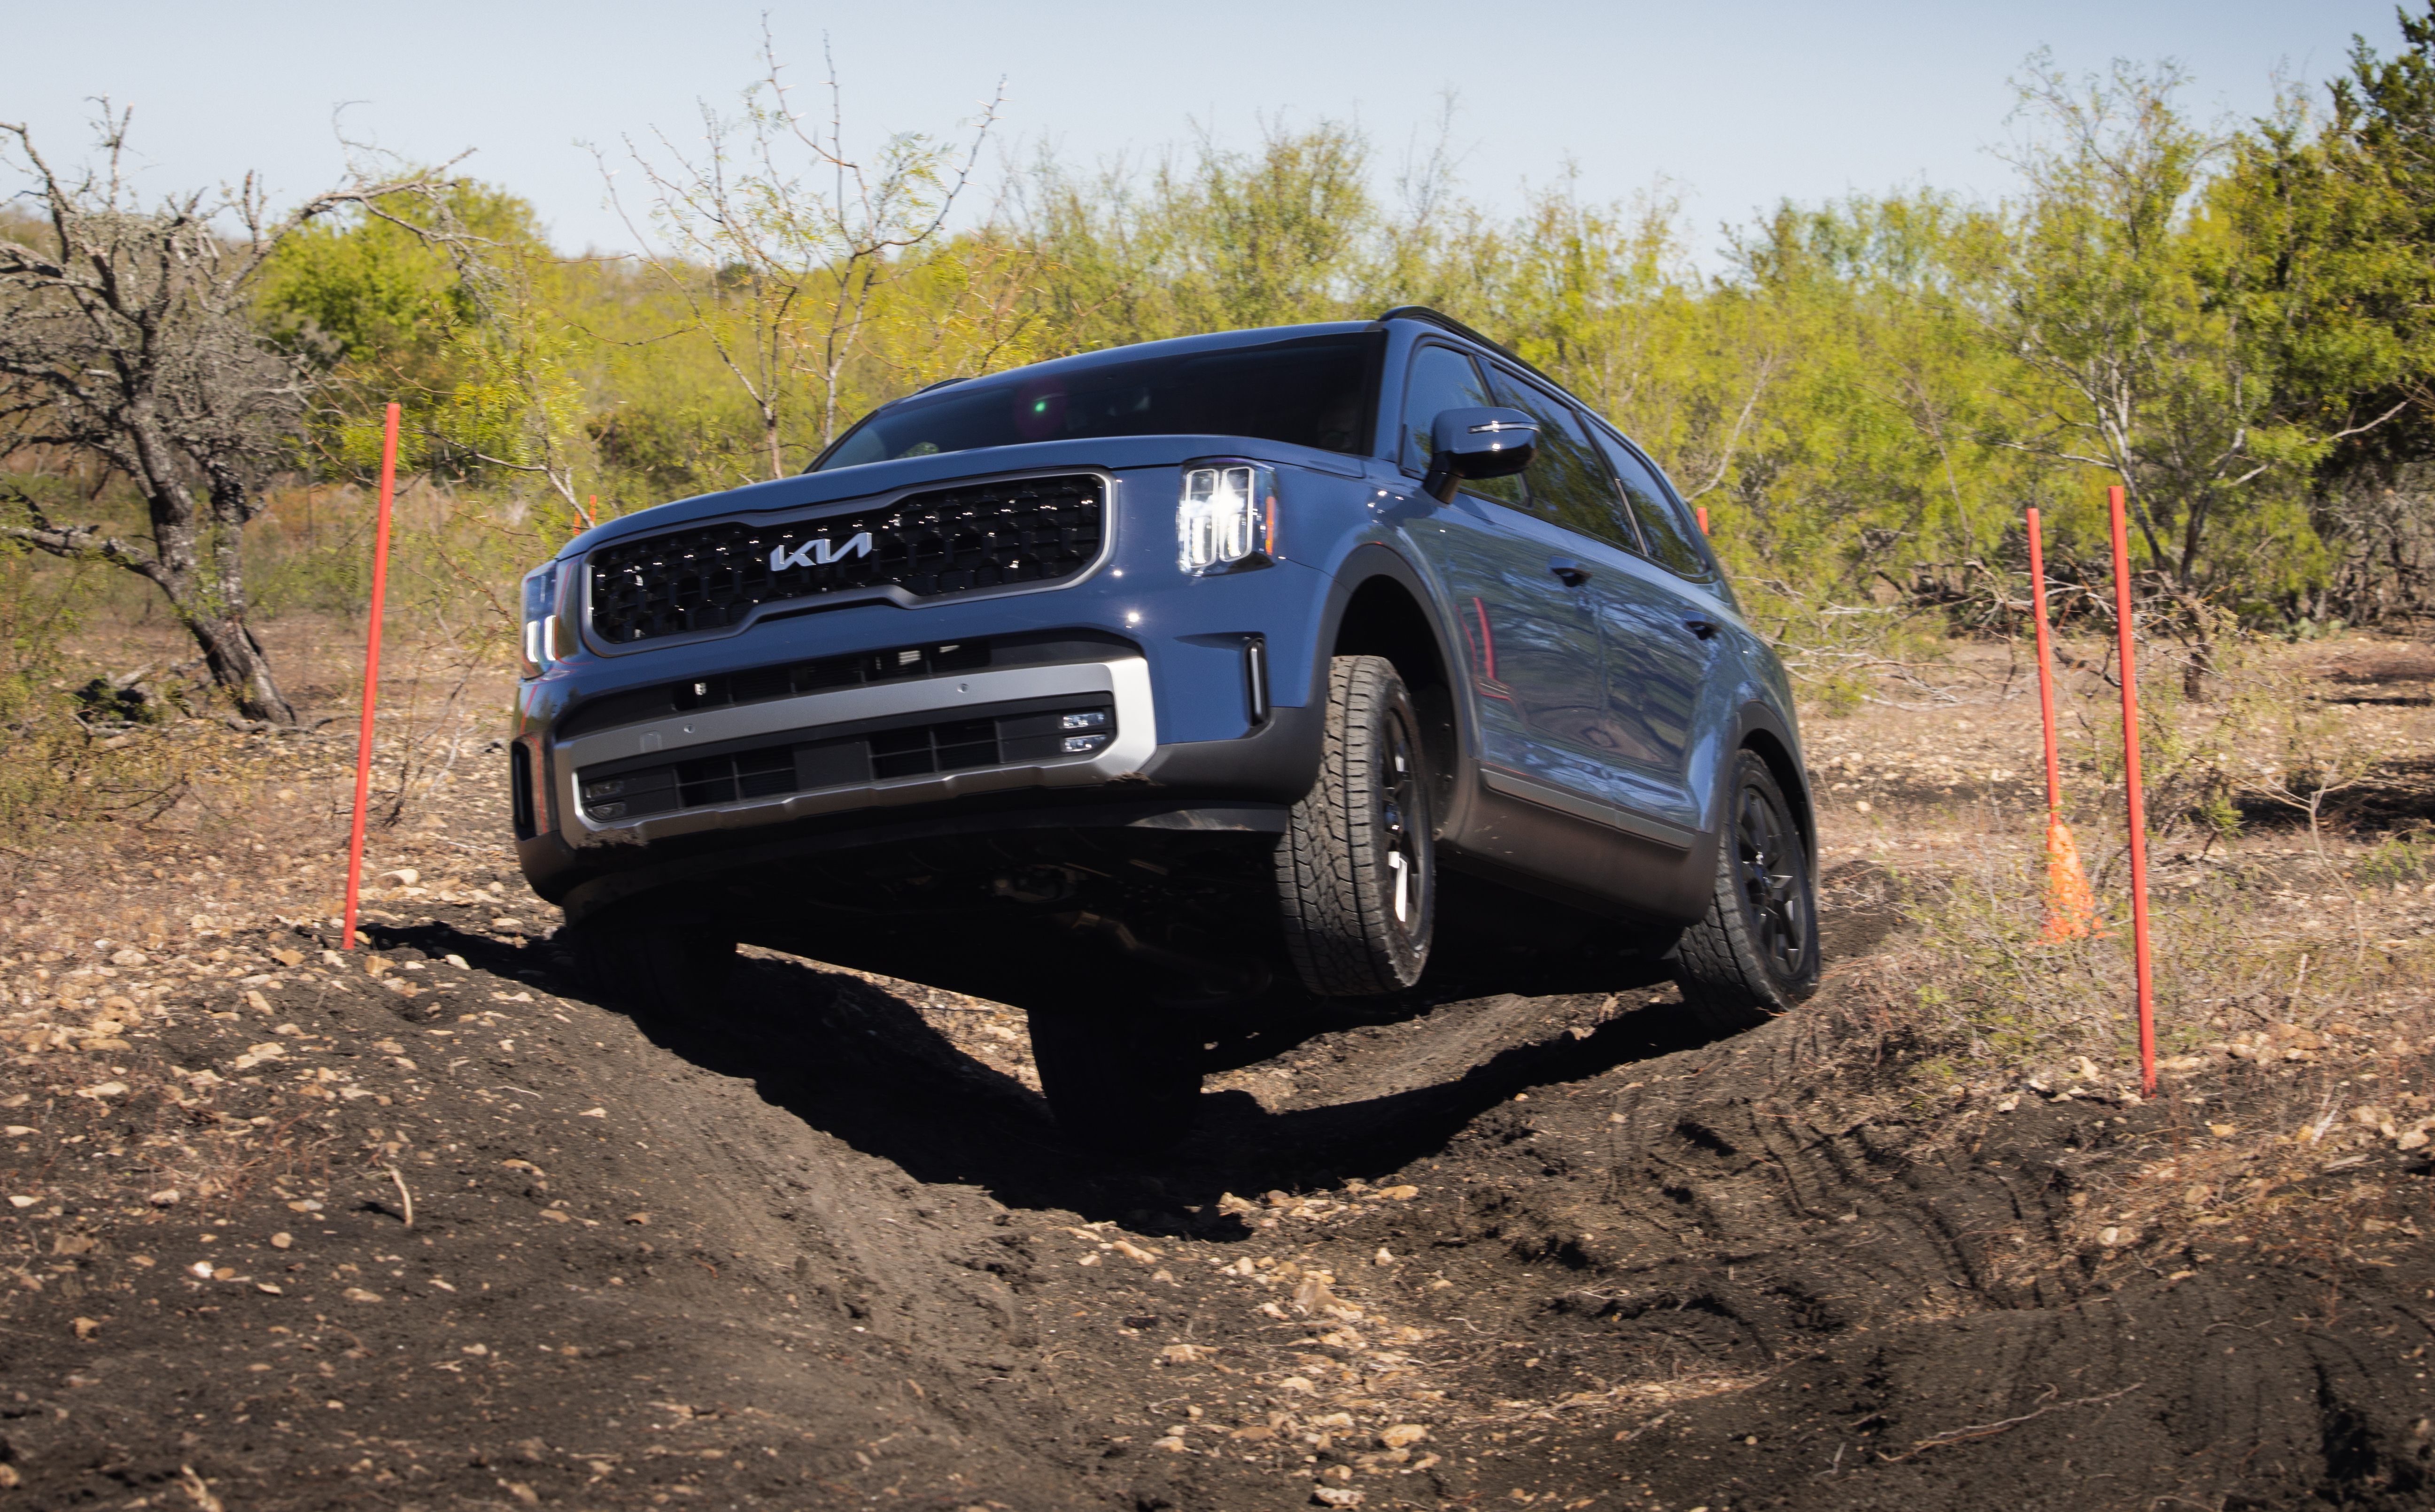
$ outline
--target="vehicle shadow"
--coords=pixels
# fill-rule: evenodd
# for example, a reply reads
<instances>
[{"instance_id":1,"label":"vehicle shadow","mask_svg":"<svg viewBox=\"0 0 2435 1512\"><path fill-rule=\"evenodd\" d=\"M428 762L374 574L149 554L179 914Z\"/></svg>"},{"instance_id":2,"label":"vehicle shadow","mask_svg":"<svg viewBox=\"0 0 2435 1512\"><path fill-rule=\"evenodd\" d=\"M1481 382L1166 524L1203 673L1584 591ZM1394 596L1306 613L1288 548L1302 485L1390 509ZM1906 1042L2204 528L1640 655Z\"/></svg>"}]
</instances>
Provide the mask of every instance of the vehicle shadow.
<instances>
[{"instance_id":1,"label":"vehicle shadow","mask_svg":"<svg viewBox=\"0 0 2435 1512\"><path fill-rule=\"evenodd\" d=\"M1707 1040L1678 1013L1642 1009L1577 1033L1551 1012L1544 1030L1426 1084L1347 1102L1273 1110L1241 1090L1203 1094L1200 1127L1184 1143L1154 1160L1125 1160L1074 1147L1060 1135L1042 1099L1013 1077L956 1047L923 1008L857 978L798 961L761 959L747 968L734 1013L693 1022L637 1018L648 1039L709 1071L752 1081L765 1100L864 1153L889 1160L921 1181L977 1186L1010 1208L1073 1210L1089 1219L1114 1218L1142 1232L1248 1233L1216 1208L1221 1194L1318 1189L1398 1170L1437 1150L1480 1113L1522 1091L1597 1075L1618 1066L1694 1046ZM1405 1039L1426 1041L1430 1021L1463 1019L1468 1004L1442 1005L1405 1030ZM1399 1058L1407 1066L1428 1062L1426 1044L1403 1046ZM1497 1002L1511 1015L1518 999Z\"/></svg>"},{"instance_id":2,"label":"vehicle shadow","mask_svg":"<svg viewBox=\"0 0 2435 1512\"><path fill-rule=\"evenodd\" d=\"M920 1181L976 1186L1009 1208L1066 1210L1148 1232L1249 1235L1216 1208L1221 1194L1321 1189L1398 1171L1437 1151L1480 1114L1520 1092L1582 1079L1712 1040L1675 1005L1645 1006L1581 1025L1579 995L1532 999L1505 994L1308 1019L1292 1028L1270 1022L1212 1055L1218 1064L1245 1064L1250 1042L1272 1056L1348 1024L1392 1024L1400 1043L1385 1050L1408 1084L1377 1095L1274 1110L1241 1090L1203 1094L1199 1129L1180 1146L1153 1160L1126 1160L1075 1147L1061 1136L1043 1099L1013 1076L958 1047L927 1008L860 977L791 957L752 956L744 963L729 1011L687 1020L641 1013L579 981L547 947L520 949L443 924L377 931L378 943L462 955L471 964L628 1017L652 1043L714 1074L751 1082L765 1101L863 1153L891 1161ZM1477 1018L1491 1012L1503 1022L1477 1053Z\"/></svg>"}]
</instances>

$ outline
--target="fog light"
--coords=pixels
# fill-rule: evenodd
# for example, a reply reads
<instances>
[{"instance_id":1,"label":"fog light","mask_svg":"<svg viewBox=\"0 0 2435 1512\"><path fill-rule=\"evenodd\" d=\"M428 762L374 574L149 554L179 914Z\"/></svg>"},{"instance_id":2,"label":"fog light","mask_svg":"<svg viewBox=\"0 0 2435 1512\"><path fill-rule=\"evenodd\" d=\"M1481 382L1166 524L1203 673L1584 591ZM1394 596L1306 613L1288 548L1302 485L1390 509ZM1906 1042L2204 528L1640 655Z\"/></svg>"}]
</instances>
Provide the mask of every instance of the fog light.
<instances>
[{"instance_id":1,"label":"fog light","mask_svg":"<svg viewBox=\"0 0 2435 1512\"><path fill-rule=\"evenodd\" d=\"M621 802L587 804L591 816L601 819L612 819L622 816L627 811L627 805Z\"/></svg>"},{"instance_id":2,"label":"fog light","mask_svg":"<svg viewBox=\"0 0 2435 1512\"><path fill-rule=\"evenodd\" d=\"M1061 716L1061 729L1075 730L1103 727L1107 721L1107 713L1102 711L1067 713Z\"/></svg>"},{"instance_id":3,"label":"fog light","mask_svg":"<svg viewBox=\"0 0 2435 1512\"><path fill-rule=\"evenodd\" d=\"M1094 750L1106 742L1109 737L1105 734L1088 734L1065 737L1062 742L1062 750L1067 753L1084 753Z\"/></svg>"}]
</instances>

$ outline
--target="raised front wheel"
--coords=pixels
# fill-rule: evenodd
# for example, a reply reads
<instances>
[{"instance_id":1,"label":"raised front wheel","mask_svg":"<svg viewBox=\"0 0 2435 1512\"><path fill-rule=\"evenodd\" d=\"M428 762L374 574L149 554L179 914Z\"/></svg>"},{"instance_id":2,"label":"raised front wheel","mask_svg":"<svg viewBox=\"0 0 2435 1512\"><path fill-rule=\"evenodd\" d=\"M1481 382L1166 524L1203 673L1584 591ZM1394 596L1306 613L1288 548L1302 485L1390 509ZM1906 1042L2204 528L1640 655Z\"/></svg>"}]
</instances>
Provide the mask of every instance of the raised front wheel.
<instances>
[{"instance_id":1,"label":"raised front wheel","mask_svg":"<svg viewBox=\"0 0 2435 1512\"><path fill-rule=\"evenodd\" d=\"M1331 662L1324 754L1320 779L1291 811L1288 832L1276 852L1276 872L1287 954L1305 986L1322 995L1352 996L1391 993L1414 986L1427 962L1434 922L1434 817L1416 714L1392 663L1375 656L1343 656Z\"/></svg>"}]
</instances>

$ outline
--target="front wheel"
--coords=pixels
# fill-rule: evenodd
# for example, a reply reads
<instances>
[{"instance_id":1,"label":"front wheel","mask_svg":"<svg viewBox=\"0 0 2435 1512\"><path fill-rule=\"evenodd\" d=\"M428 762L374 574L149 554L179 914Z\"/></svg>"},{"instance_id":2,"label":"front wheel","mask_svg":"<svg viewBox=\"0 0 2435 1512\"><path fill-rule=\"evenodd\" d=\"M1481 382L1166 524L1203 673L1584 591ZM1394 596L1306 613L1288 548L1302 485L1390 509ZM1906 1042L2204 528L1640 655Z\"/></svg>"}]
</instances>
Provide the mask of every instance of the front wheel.
<instances>
[{"instance_id":1,"label":"front wheel","mask_svg":"<svg viewBox=\"0 0 2435 1512\"><path fill-rule=\"evenodd\" d=\"M1414 986L1426 964L1433 932L1435 892L1432 805L1417 715L1392 663L1375 656L1340 656L1331 662L1323 762L1318 782L1291 811L1288 831L1276 851L1276 876L1288 955L1306 988L1324 996L1385 995Z\"/></svg>"},{"instance_id":2,"label":"front wheel","mask_svg":"<svg viewBox=\"0 0 2435 1512\"><path fill-rule=\"evenodd\" d=\"M1028 1015L1029 1038L1042 1089L1061 1129L1076 1143L1103 1153L1157 1153L1183 1140L1196 1122L1200 1087L1200 1041L1195 1028L1157 1007L1031 1010Z\"/></svg>"},{"instance_id":3,"label":"front wheel","mask_svg":"<svg viewBox=\"0 0 2435 1512\"><path fill-rule=\"evenodd\" d=\"M1704 1027L1718 1033L1738 1033L1786 1012L1816 990L1820 968L1813 866L1780 784L1763 759L1753 751L1737 752L1711 904L1702 919L1684 932L1676 952L1676 977L1686 1005Z\"/></svg>"}]
</instances>

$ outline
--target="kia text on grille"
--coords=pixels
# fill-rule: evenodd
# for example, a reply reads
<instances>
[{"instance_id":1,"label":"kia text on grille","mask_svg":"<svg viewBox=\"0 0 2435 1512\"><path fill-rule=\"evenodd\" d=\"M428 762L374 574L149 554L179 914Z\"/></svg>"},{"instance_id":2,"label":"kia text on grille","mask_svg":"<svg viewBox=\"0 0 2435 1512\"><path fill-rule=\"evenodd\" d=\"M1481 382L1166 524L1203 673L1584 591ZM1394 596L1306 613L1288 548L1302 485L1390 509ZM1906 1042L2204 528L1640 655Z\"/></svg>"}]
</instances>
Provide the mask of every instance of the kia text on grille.
<instances>
[{"instance_id":1,"label":"kia text on grille","mask_svg":"<svg viewBox=\"0 0 2435 1512\"><path fill-rule=\"evenodd\" d=\"M775 572L819 564L823 565L859 556L869 555L873 549L872 536L867 531L855 535L838 546L824 537L804 542L791 556L784 544L774 547L769 558L770 569Z\"/></svg>"}]
</instances>

